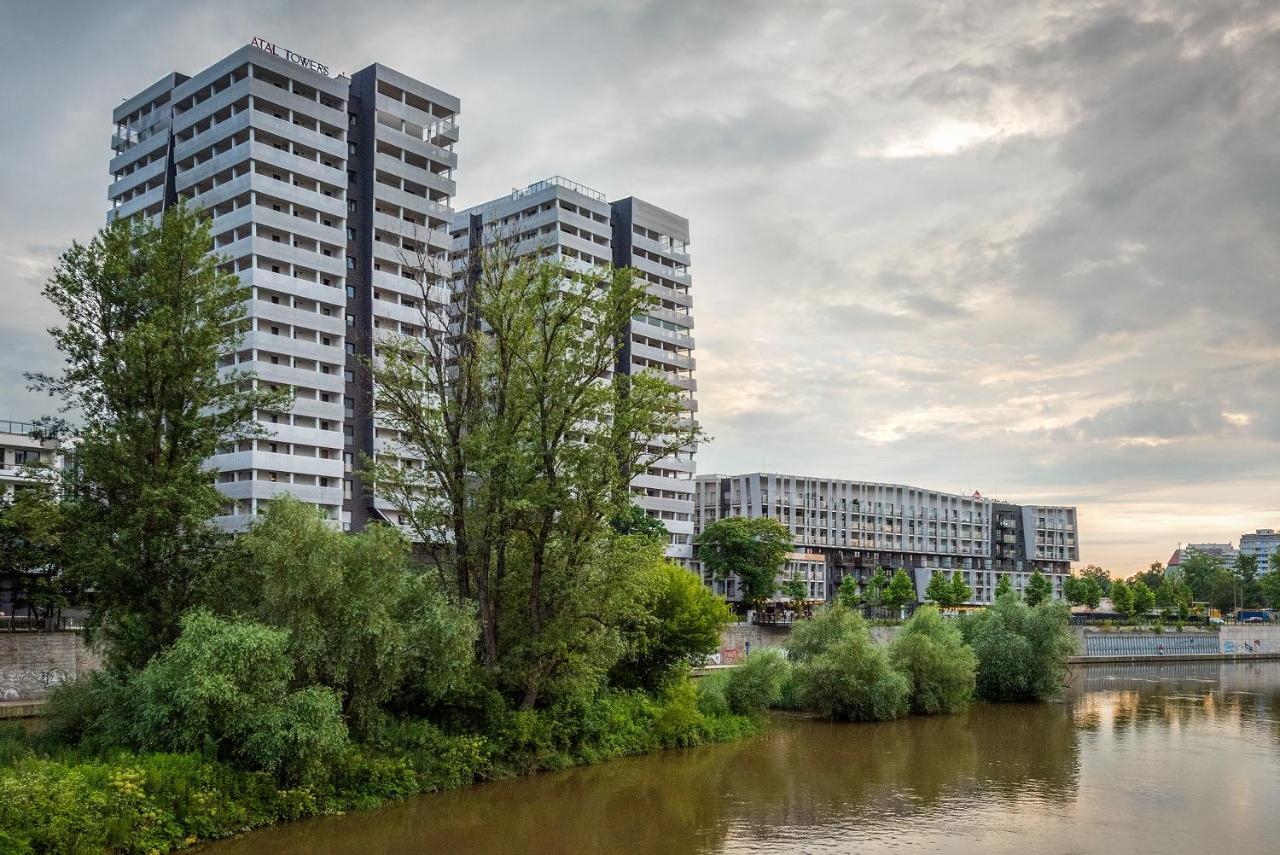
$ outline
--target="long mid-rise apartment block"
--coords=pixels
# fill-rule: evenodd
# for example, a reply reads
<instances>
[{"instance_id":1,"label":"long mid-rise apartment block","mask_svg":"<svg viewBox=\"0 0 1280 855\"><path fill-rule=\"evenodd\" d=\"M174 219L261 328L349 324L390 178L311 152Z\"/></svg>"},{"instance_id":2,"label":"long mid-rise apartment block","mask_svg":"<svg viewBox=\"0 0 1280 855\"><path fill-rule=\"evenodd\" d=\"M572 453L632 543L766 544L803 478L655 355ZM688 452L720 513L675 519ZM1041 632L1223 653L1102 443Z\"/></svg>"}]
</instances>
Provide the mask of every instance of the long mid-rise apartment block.
<instances>
[{"instance_id":1,"label":"long mid-rise apartment block","mask_svg":"<svg viewBox=\"0 0 1280 855\"><path fill-rule=\"evenodd\" d=\"M214 249L248 289L248 330L237 353L226 356L223 367L253 369L260 384L292 390L295 399L286 413L257 413L272 436L221 449L211 462L226 503L218 522L230 529L244 528L265 501L287 492L319 507L337 525L359 529L371 518L388 518L391 508L367 495L357 473L361 456L379 454L393 440L374 422L374 390L365 367L380 335L421 335L423 294L411 271L421 260L447 267L460 99L377 63L349 76L331 76L325 65L260 39L256 39L194 75L171 73L114 108L109 218L153 216L181 200L211 213Z\"/></svg>"},{"instance_id":2,"label":"long mid-rise apartment block","mask_svg":"<svg viewBox=\"0 0 1280 855\"><path fill-rule=\"evenodd\" d=\"M905 485L763 473L730 476L709 474L696 477L695 528L699 532L716 520L732 516L769 517L791 530L795 547L778 579L799 578L807 583L813 599L831 599L842 580L850 575L863 585L873 574L904 567L912 577L920 600L933 572L960 573L973 593L970 603L991 603L999 577L1005 576L1019 592L1036 569L1051 579L1055 597L1062 597L1062 585L1079 553L1075 507L1012 504L975 495L967 496ZM707 580L729 600L740 600L735 580Z\"/></svg>"},{"instance_id":3,"label":"long mid-rise apartment block","mask_svg":"<svg viewBox=\"0 0 1280 855\"><path fill-rule=\"evenodd\" d=\"M589 269L612 265L631 268L655 300L648 312L633 319L624 337L618 372L655 371L686 392L685 400L689 420L696 416L689 244L688 219L631 196L612 202L601 192L557 176L458 212L453 220L453 250L460 270L473 248L502 240L514 256L546 256L556 258L571 268ZM687 565L692 558L694 449L657 447L654 453L669 452L630 485L637 504L667 527L669 539L666 555Z\"/></svg>"}]
</instances>

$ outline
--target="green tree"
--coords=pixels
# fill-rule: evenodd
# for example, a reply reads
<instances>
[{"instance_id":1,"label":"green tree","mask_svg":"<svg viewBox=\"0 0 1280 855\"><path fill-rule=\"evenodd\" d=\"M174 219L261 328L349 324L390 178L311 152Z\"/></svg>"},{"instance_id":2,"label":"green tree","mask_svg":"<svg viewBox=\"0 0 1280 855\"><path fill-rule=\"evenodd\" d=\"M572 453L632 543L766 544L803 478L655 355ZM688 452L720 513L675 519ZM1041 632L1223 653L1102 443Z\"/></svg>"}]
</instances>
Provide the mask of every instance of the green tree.
<instances>
[{"instance_id":1,"label":"green tree","mask_svg":"<svg viewBox=\"0 0 1280 855\"><path fill-rule=\"evenodd\" d=\"M1129 581L1140 581L1150 589L1154 591L1163 580L1165 573L1165 569L1162 563L1157 561L1150 564L1148 570L1137 573Z\"/></svg>"},{"instance_id":2,"label":"green tree","mask_svg":"<svg viewBox=\"0 0 1280 855\"><path fill-rule=\"evenodd\" d=\"M1187 555L1181 560L1179 567L1184 581L1190 589L1195 601L1209 601L1217 583L1220 572L1227 569L1224 559L1218 555L1212 555L1195 550L1188 550Z\"/></svg>"},{"instance_id":3,"label":"green tree","mask_svg":"<svg viewBox=\"0 0 1280 855\"><path fill-rule=\"evenodd\" d=\"M872 573L865 586L864 595L865 602L868 606L877 607L883 605L884 599L884 593L889 581L887 576L877 570Z\"/></svg>"},{"instance_id":4,"label":"green tree","mask_svg":"<svg viewBox=\"0 0 1280 855\"><path fill-rule=\"evenodd\" d=\"M926 599L942 607L954 606L954 590L950 581L939 571L935 570L926 589Z\"/></svg>"},{"instance_id":5,"label":"green tree","mask_svg":"<svg viewBox=\"0 0 1280 855\"><path fill-rule=\"evenodd\" d=\"M777 575L784 563L786 554L793 549L791 532L784 526L769 517L729 517L707 524L697 538L699 560L704 568L720 579L736 576L741 587L743 600L754 605L773 596L778 589Z\"/></svg>"},{"instance_id":6,"label":"green tree","mask_svg":"<svg viewBox=\"0 0 1280 855\"><path fill-rule=\"evenodd\" d=\"M961 605L967 603L972 596L972 591L965 582L962 571L955 571L952 576L951 580L952 596L952 605Z\"/></svg>"},{"instance_id":7,"label":"green tree","mask_svg":"<svg viewBox=\"0 0 1280 855\"><path fill-rule=\"evenodd\" d=\"M1069 626L1069 611L1063 603L1044 602L1034 607L1010 597L1001 597L987 609L967 616L960 621L961 633L977 657L976 695L987 701L1018 701L1041 700L1056 697L1061 693L1068 671L1068 658L1076 651L1076 643Z\"/></svg>"},{"instance_id":8,"label":"green tree","mask_svg":"<svg viewBox=\"0 0 1280 855\"><path fill-rule=\"evenodd\" d=\"M792 603L793 608L797 611L801 609L808 593L808 589L805 581L794 575L780 586L780 590Z\"/></svg>"},{"instance_id":9,"label":"green tree","mask_svg":"<svg viewBox=\"0 0 1280 855\"><path fill-rule=\"evenodd\" d=\"M862 598L856 577L850 573L842 577L837 593L836 602L843 607L850 610L857 609L862 603Z\"/></svg>"},{"instance_id":10,"label":"green tree","mask_svg":"<svg viewBox=\"0 0 1280 855\"><path fill-rule=\"evenodd\" d=\"M1100 597L1110 597L1110 591L1111 579L1107 571L1100 567L1093 565L1087 565L1080 573L1081 578L1092 578L1098 586L1100 591Z\"/></svg>"},{"instance_id":11,"label":"green tree","mask_svg":"<svg viewBox=\"0 0 1280 855\"><path fill-rule=\"evenodd\" d=\"M664 524L658 519L650 515L642 508L632 502L622 511L614 515L610 521L612 528L617 532L624 535L638 535L652 538L660 542L665 543L668 537L668 532Z\"/></svg>"},{"instance_id":12,"label":"green tree","mask_svg":"<svg viewBox=\"0 0 1280 855\"><path fill-rule=\"evenodd\" d=\"M429 578L411 573L409 542L397 531L385 525L372 525L359 534L347 534L331 526L314 508L291 499L277 499L239 543L248 569L241 586L248 599L242 610L262 623L287 631L287 647L297 680L304 684L318 684L334 688L342 699L343 711L357 736L367 736L380 719L383 706L396 695L411 695L421 703L442 699L463 685L471 659L477 631L468 612L451 606Z\"/></svg>"},{"instance_id":13,"label":"green tree","mask_svg":"<svg viewBox=\"0 0 1280 855\"><path fill-rule=\"evenodd\" d=\"M74 243L62 256L43 292L62 315L62 324L50 331L66 362L61 375L29 374L33 389L46 391L79 421L75 466L65 469L68 519L76 538L68 560L93 593L92 627L105 639L109 665L137 669L177 637L179 615L198 600L209 575L216 572L220 535L207 523L223 504L205 464L208 457L240 440L268 434L255 417L285 406L285 396L255 389L252 374L219 365L236 350L243 327L245 294L238 276L218 268L206 217L181 207L168 208L157 223L147 219L115 220L87 244ZM44 425L51 436L66 431L66 425L51 419Z\"/></svg>"},{"instance_id":14,"label":"green tree","mask_svg":"<svg viewBox=\"0 0 1280 855\"><path fill-rule=\"evenodd\" d=\"M1017 594L1014 590L1007 574L999 574L995 589L995 600L1003 596L1011 596L1016 598Z\"/></svg>"},{"instance_id":15,"label":"green tree","mask_svg":"<svg viewBox=\"0 0 1280 855\"><path fill-rule=\"evenodd\" d=\"M644 584L653 562L639 553L653 548L608 524L629 507L629 482L665 457L687 455L702 435L689 413L688 394L654 371L633 375L615 372L630 320L656 303L629 270L576 270L554 260L513 258L513 241L497 240L494 249L477 253L465 288L455 300L442 300L451 273L426 254L403 259L403 267L421 290L424 337L388 337L371 367L378 385L379 419L400 436L399 447L364 467L381 496L393 503L428 549L430 559L456 599L474 604L480 625L479 660L489 677L525 709L554 702L554 693L600 680L625 649L620 626L644 606ZM420 458L422 466L402 467L396 457Z\"/></svg>"},{"instance_id":16,"label":"green tree","mask_svg":"<svg viewBox=\"0 0 1280 855\"><path fill-rule=\"evenodd\" d=\"M11 595L15 615L24 608L28 618L47 629L55 628L62 609L78 600L81 592L66 572L66 555L75 533L70 529L63 504L58 501L48 476L37 474L33 483L18 488L12 496L5 496L0 489L0 591L7 591Z\"/></svg>"},{"instance_id":17,"label":"green tree","mask_svg":"<svg viewBox=\"0 0 1280 855\"><path fill-rule=\"evenodd\" d=\"M1237 606L1239 595L1239 584L1238 579L1234 573L1224 565L1218 567L1209 583L1210 587L1206 598L1212 607L1217 609L1224 614L1232 614Z\"/></svg>"},{"instance_id":18,"label":"green tree","mask_svg":"<svg viewBox=\"0 0 1280 855\"><path fill-rule=\"evenodd\" d=\"M1063 587L1064 597L1073 605L1096 609L1100 603L1102 592L1096 577L1080 575L1068 577L1064 582Z\"/></svg>"},{"instance_id":19,"label":"green tree","mask_svg":"<svg viewBox=\"0 0 1280 855\"><path fill-rule=\"evenodd\" d=\"M708 588L691 572L669 562L660 561L656 569L654 582L648 589L650 600L628 641L628 652L613 668L610 681L616 685L657 691L678 674L682 665L695 664L718 649L722 630L732 617L724 600Z\"/></svg>"},{"instance_id":20,"label":"green tree","mask_svg":"<svg viewBox=\"0 0 1280 855\"><path fill-rule=\"evenodd\" d=\"M898 568L894 573L883 595L884 605L896 610L916 600L915 586L907 572L904 568Z\"/></svg>"},{"instance_id":21,"label":"green tree","mask_svg":"<svg viewBox=\"0 0 1280 855\"><path fill-rule=\"evenodd\" d=\"M1276 550L1269 558L1269 570L1260 580L1260 585L1267 603L1271 608L1280 608L1280 550Z\"/></svg>"},{"instance_id":22,"label":"green tree","mask_svg":"<svg viewBox=\"0 0 1280 855\"><path fill-rule=\"evenodd\" d=\"M1134 599L1130 587L1123 579L1112 580L1110 597L1114 611L1129 617L1133 611Z\"/></svg>"},{"instance_id":23,"label":"green tree","mask_svg":"<svg viewBox=\"0 0 1280 855\"><path fill-rule=\"evenodd\" d=\"M1177 612L1181 614L1188 610L1191 602L1191 593L1187 585L1177 576L1167 574L1155 592L1155 603L1160 608Z\"/></svg>"},{"instance_id":24,"label":"green tree","mask_svg":"<svg viewBox=\"0 0 1280 855\"><path fill-rule=\"evenodd\" d=\"M861 616L844 609L826 607L818 609L813 618L796 624L787 643L788 658L794 665L813 659L844 639L859 634L868 628Z\"/></svg>"},{"instance_id":25,"label":"green tree","mask_svg":"<svg viewBox=\"0 0 1280 855\"><path fill-rule=\"evenodd\" d=\"M890 646L890 658L895 668L908 676L911 689L911 710L916 713L927 714L958 711L968 704L974 694L977 662L975 654L965 643L959 629L954 622L943 618L935 607L927 606L916 611Z\"/></svg>"},{"instance_id":26,"label":"green tree","mask_svg":"<svg viewBox=\"0 0 1280 855\"><path fill-rule=\"evenodd\" d=\"M1131 581L1130 587L1133 615L1146 617L1155 606L1155 594L1142 578Z\"/></svg>"},{"instance_id":27,"label":"green tree","mask_svg":"<svg viewBox=\"0 0 1280 855\"><path fill-rule=\"evenodd\" d=\"M1237 589L1237 606L1244 608L1255 608L1262 605L1263 593L1258 576L1258 556L1242 553L1237 555L1232 571L1236 579Z\"/></svg>"},{"instance_id":28,"label":"green tree","mask_svg":"<svg viewBox=\"0 0 1280 855\"><path fill-rule=\"evenodd\" d=\"M1052 601L1052 583L1038 569L1033 571L1024 589L1023 598L1028 606L1035 606L1046 601Z\"/></svg>"}]
</instances>

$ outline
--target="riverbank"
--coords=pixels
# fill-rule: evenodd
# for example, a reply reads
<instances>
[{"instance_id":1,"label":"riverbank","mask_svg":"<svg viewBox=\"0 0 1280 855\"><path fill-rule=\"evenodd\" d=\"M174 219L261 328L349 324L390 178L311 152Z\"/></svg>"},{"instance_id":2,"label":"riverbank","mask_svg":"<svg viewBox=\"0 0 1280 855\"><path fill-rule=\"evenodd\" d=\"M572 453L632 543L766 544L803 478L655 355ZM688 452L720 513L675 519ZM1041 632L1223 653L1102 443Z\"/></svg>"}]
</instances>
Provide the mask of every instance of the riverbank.
<instances>
[{"instance_id":1,"label":"riverbank","mask_svg":"<svg viewBox=\"0 0 1280 855\"><path fill-rule=\"evenodd\" d=\"M513 713L487 733L451 733L423 720L390 722L375 739L332 759L330 774L322 783L284 788L268 773L247 771L197 755L119 751L90 755L47 744L14 722L0 729L0 853L80 852L168 852L255 829L305 818L365 810L418 795L456 789L477 783L602 762L610 759L737 740L760 732L762 722L743 716L701 714L691 686L660 695L611 691L570 717L531 712Z\"/></svg>"}]
</instances>

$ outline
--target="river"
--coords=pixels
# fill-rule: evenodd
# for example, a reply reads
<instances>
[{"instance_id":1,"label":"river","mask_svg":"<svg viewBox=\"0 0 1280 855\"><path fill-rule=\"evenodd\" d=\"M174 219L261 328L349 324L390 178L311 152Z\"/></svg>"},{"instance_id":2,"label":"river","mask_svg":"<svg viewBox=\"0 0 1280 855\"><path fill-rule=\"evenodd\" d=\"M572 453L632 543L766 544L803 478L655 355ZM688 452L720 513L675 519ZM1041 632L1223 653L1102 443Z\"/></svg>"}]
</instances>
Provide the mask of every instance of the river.
<instances>
[{"instance_id":1,"label":"river","mask_svg":"<svg viewBox=\"0 0 1280 855\"><path fill-rule=\"evenodd\" d=\"M733 744L642 757L423 797L375 811L303 822L252 833L204 848L209 855L452 853L727 853L782 852L881 853L1010 853L1219 855L1280 852L1280 662L1081 667L1064 702L1044 705L977 705L963 715L912 718L884 724L841 724L783 718L763 736Z\"/></svg>"}]
</instances>

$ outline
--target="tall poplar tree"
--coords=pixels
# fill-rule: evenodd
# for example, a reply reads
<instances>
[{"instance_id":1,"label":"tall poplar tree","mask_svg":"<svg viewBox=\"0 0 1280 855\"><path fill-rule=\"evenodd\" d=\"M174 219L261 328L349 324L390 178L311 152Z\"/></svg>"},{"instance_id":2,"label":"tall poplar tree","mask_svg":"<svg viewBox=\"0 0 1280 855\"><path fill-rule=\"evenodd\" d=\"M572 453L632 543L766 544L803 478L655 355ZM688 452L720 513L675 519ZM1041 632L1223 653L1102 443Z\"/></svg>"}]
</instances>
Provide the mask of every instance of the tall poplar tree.
<instances>
[{"instance_id":1,"label":"tall poplar tree","mask_svg":"<svg viewBox=\"0 0 1280 855\"><path fill-rule=\"evenodd\" d=\"M657 372L631 376L616 372L631 319L655 303L628 269L575 270L550 259L513 257L510 242L499 241L495 248L474 254L465 287L454 291L448 274L424 256L404 259L421 289L422 337L389 336L378 342L372 362L380 420L400 437L376 461L366 461L366 474L378 493L393 503L425 545L444 585L461 603L474 604L480 623L480 662L501 688L528 709L547 697L586 687L603 675L621 653L619 627L629 622L622 612L639 607L662 546L651 538L609 524L628 513L631 481L666 456L689 453L701 434L681 390Z\"/></svg>"},{"instance_id":2,"label":"tall poplar tree","mask_svg":"<svg viewBox=\"0 0 1280 855\"><path fill-rule=\"evenodd\" d=\"M67 565L94 591L91 628L104 641L109 665L135 669L178 636L180 612L195 603L217 565L219 534L209 524L221 501L204 461L225 444L267 432L253 419L256 409L283 407L282 395L257 391L251 374L218 363L239 344L245 312L240 278L223 270L213 254L208 218L178 205L165 211L158 221L139 219L112 222L86 244L75 242L61 257L43 292L62 315L62 324L49 330L66 363L61 375L28 374L33 389L45 391L60 401L62 413L75 425L74 464L65 470L68 514L74 543L65 544ZM49 435L69 432L68 421L54 417L43 421Z\"/></svg>"}]
</instances>

